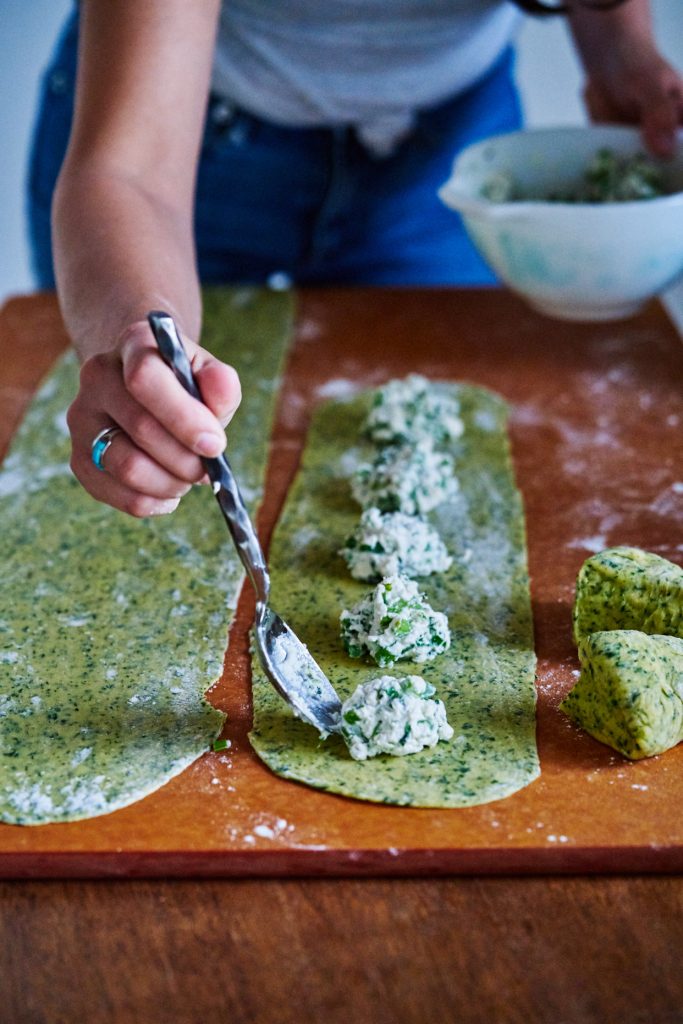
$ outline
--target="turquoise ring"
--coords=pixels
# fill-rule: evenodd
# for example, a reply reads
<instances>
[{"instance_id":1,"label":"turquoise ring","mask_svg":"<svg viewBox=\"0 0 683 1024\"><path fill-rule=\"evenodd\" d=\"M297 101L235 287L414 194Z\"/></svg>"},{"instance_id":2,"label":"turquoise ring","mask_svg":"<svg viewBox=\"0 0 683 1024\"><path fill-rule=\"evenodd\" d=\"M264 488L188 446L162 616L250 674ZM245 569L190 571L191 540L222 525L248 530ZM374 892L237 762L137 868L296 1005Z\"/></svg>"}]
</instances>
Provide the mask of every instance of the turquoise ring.
<instances>
[{"instance_id":1,"label":"turquoise ring","mask_svg":"<svg viewBox=\"0 0 683 1024\"><path fill-rule=\"evenodd\" d=\"M103 459L113 440L116 435L122 432L120 427L108 427L99 432L94 439L91 446L91 454L92 462L99 471L105 471Z\"/></svg>"}]
</instances>

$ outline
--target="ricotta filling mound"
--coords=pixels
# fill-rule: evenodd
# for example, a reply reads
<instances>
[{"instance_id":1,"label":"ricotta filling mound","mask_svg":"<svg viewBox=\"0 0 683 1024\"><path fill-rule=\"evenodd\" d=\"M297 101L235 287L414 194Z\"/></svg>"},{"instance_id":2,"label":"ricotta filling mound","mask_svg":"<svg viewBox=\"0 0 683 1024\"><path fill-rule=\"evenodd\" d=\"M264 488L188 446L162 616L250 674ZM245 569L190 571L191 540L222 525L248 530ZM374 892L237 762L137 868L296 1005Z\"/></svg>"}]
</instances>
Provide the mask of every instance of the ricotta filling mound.
<instances>
[{"instance_id":1,"label":"ricotta filling mound","mask_svg":"<svg viewBox=\"0 0 683 1024\"><path fill-rule=\"evenodd\" d=\"M442 701L434 698L435 688L419 676L392 677L384 675L365 682L342 704L342 735L353 759L362 760L380 754L402 755L416 753L426 747L433 747L441 740L450 740L454 729L447 723L445 707Z\"/></svg>"},{"instance_id":2,"label":"ricotta filling mound","mask_svg":"<svg viewBox=\"0 0 683 1024\"><path fill-rule=\"evenodd\" d=\"M353 578L374 583L385 577L400 575L410 578L418 577L447 571L453 562L437 531L424 519L399 512L382 513L379 508L373 507L363 511L358 527L347 538L339 553L344 558Z\"/></svg>"},{"instance_id":3,"label":"ricotta filling mound","mask_svg":"<svg viewBox=\"0 0 683 1024\"><path fill-rule=\"evenodd\" d=\"M391 576L380 582L374 590L351 609L343 611L340 618L342 642L348 654L355 659L367 654L382 668L402 659L420 663L433 659L450 647L450 631L446 615L432 609L414 581L402 576Z\"/></svg>"},{"instance_id":4,"label":"ricotta filling mound","mask_svg":"<svg viewBox=\"0 0 683 1024\"><path fill-rule=\"evenodd\" d=\"M431 382L419 374L411 374L404 379L392 380L374 393L372 406L365 420L363 431L376 444L411 444L426 437L438 444L459 438L464 433L458 400L453 395L441 394Z\"/></svg>"},{"instance_id":5,"label":"ricotta filling mound","mask_svg":"<svg viewBox=\"0 0 683 1024\"><path fill-rule=\"evenodd\" d=\"M360 465L352 476L351 485L353 497L364 509L375 507L382 512L402 512L408 515L422 515L432 510L457 492L458 484L454 474L454 459L447 453L436 451L430 439L423 439L412 445L394 445L380 449L372 462Z\"/></svg>"}]
</instances>

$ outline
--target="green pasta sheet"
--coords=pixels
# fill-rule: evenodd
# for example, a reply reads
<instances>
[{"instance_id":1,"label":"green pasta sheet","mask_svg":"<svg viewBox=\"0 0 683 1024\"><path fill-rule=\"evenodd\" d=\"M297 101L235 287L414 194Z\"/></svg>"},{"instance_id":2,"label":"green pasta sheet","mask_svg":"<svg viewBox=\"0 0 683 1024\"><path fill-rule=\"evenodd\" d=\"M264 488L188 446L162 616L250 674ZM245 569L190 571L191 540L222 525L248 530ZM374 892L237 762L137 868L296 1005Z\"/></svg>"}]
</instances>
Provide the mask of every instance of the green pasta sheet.
<instances>
[{"instance_id":1,"label":"green pasta sheet","mask_svg":"<svg viewBox=\"0 0 683 1024\"><path fill-rule=\"evenodd\" d=\"M448 573L419 580L431 606L447 614L452 633L451 649L428 664L401 662L392 667L392 675L418 674L433 683L455 731L452 740L414 754L398 757L384 755L362 762L353 761L339 735L320 740L316 731L295 718L267 681L254 657L254 725L250 740L259 757L277 774L325 790L365 800L408 806L456 808L502 799L530 783L540 772L535 739L535 660L522 501L514 481L507 434L507 404L495 394L470 385L440 385L460 399L465 434L449 448L456 460L459 493L430 516L455 560ZM273 606L305 642L341 696L346 699L360 683L387 670L347 657L339 639L339 614L353 605L372 586L352 579L337 552L358 521L360 511L351 498L348 477L358 463L367 459L372 449L358 438L371 397L367 393L348 401L321 405L314 417L302 463L272 545L270 562L273 582Z\"/></svg>"},{"instance_id":2,"label":"green pasta sheet","mask_svg":"<svg viewBox=\"0 0 683 1024\"><path fill-rule=\"evenodd\" d=\"M92 500L71 475L65 412L77 388L77 362L69 353L44 381L21 426L0 474L0 820L10 823L38 824L92 817L123 807L159 788L208 749L226 719L202 695L220 675L227 632L243 580L241 566L209 487L195 487L172 515L138 521ZM261 496L276 391L291 324L291 302L286 295L254 290L215 289L206 293L203 345L238 368L246 397L228 430L230 459L252 511Z\"/></svg>"}]
</instances>

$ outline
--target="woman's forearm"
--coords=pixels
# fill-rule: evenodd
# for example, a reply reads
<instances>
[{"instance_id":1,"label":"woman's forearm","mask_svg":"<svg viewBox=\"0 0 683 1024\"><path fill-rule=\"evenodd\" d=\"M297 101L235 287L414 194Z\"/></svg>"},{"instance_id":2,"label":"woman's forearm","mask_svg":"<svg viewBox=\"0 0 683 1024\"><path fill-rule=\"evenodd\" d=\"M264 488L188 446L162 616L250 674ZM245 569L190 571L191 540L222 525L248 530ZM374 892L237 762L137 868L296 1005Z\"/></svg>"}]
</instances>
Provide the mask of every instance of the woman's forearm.
<instances>
[{"instance_id":1,"label":"woman's forearm","mask_svg":"<svg viewBox=\"0 0 683 1024\"><path fill-rule=\"evenodd\" d=\"M56 193L53 211L56 278L66 324L83 360L110 348L127 325L140 320L155 305L175 314L183 330L196 340L200 324L200 300L192 235L193 195L220 4L219 0L116 0L81 0L78 73L72 134Z\"/></svg>"},{"instance_id":2,"label":"woman's forearm","mask_svg":"<svg viewBox=\"0 0 683 1024\"><path fill-rule=\"evenodd\" d=\"M82 361L111 347L127 326L142 319L151 308L163 308L173 315L187 336L198 339L201 319L201 301L196 269L191 214L170 207L135 182L108 169L93 167L70 168L68 158L57 188L53 210L55 268L64 321Z\"/></svg>"},{"instance_id":3,"label":"woman's forearm","mask_svg":"<svg viewBox=\"0 0 683 1024\"><path fill-rule=\"evenodd\" d=\"M569 3L569 22L574 42L588 74L599 73L610 52L623 47L637 48L644 43L653 44L652 21L649 0L626 0L616 7L606 10L592 8L575 0Z\"/></svg>"},{"instance_id":4,"label":"woman's forearm","mask_svg":"<svg viewBox=\"0 0 683 1024\"><path fill-rule=\"evenodd\" d=\"M220 0L80 0L79 59L73 127L53 206L54 248L57 283L65 321L82 362L78 391L66 415L72 439L71 470L93 497L138 517L169 512L204 471L200 457L216 456L226 444L224 428L240 401L238 374L198 345L201 311L193 237L193 200ZM153 307L171 312L181 328L203 402L190 398L163 362L144 318ZM93 440L114 429L104 460L93 462Z\"/></svg>"}]
</instances>

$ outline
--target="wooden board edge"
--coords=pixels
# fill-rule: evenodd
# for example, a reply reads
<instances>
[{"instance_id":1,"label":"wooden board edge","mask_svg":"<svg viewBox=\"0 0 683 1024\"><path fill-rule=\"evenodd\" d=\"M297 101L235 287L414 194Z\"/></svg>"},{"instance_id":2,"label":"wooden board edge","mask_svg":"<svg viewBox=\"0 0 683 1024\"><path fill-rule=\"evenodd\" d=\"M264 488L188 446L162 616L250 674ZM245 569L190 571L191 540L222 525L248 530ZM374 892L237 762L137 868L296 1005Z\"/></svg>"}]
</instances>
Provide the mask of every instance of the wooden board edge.
<instances>
[{"instance_id":1,"label":"wooden board edge","mask_svg":"<svg viewBox=\"0 0 683 1024\"><path fill-rule=\"evenodd\" d=\"M602 846L569 848L429 849L301 850L258 850L185 852L179 851L121 852L109 851L81 853L27 852L0 855L0 880L35 879L233 878L330 878L480 876L603 874L683 874L683 845L616 847Z\"/></svg>"}]
</instances>

